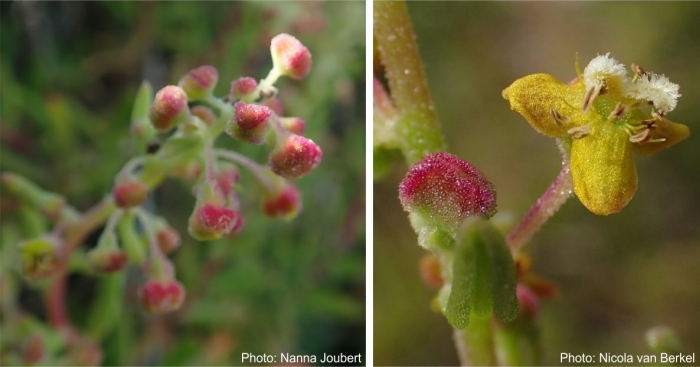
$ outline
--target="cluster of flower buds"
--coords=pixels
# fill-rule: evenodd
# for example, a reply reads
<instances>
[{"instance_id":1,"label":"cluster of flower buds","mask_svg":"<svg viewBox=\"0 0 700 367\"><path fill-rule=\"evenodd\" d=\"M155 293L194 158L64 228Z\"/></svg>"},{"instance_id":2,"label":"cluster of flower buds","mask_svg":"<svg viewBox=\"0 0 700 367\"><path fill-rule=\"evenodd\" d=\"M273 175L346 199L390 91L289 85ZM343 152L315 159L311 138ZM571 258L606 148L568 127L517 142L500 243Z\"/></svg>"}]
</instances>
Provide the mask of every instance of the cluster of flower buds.
<instances>
[{"instance_id":1,"label":"cluster of flower buds","mask_svg":"<svg viewBox=\"0 0 700 367\"><path fill-rule=\"evenodd\" d=\"M143 266L147 281L137 290L141 305L149 313L160 314L176 310L184 303L185 289L176 279L174 267L166 257L181 245L180 235L166 221L142 208L150 193L165 177L175 176L194 182L195 205L188 222L188 233L198 241L210 241L242 231L245 221L240 209L242 200L238 195L242 169L248 171L261 184L261 211L270 218L293 219L302 208L299 190L290 182L307 174L320 164L323 152L317 144L302 135L306 131L304 119L292 116L286 118L274 84L282 75L298 80L308 76L312 62L310 51L292 35L280 34L272 39L271 50L273 66L267 77L259 81L250 77L241 77L231 83L230 93L222 100L213 95L219 79L217 68L207 65L198 67L185 74L176 85L165 86L154 94L150 84L143 83L137 93L131 118L131 133L142 155L130 160L118 174L104 210L109 210L107 222L96 246L87 252L85 259L95 273L102 274L119 271L130 263ZM76 249L73 244L65 244L63 225L51 234L19 243L24 273L33 278L50 276L62 260L59 255L69 254ZM2 180L5 187L36 210L57 222L79 221L81 216L58 195L46 192L19 176L3 173ZM271 147L267 162L259 163L235 151L215 148L214 143L224 132L241 142Z\"/></svg>"}]
</instances>

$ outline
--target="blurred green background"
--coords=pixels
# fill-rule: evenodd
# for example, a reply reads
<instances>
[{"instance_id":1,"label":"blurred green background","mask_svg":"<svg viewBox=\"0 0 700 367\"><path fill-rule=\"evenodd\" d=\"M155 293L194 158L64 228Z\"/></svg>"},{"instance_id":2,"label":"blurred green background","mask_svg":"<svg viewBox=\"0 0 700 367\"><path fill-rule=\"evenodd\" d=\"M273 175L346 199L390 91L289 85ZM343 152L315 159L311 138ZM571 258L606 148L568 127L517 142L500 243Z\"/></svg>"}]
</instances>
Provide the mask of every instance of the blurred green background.
<instances>
[{"instance_id":1,"label":"blurred green background","mask_svg":"<svg viewBox=\"0 0 700 367\"><path fill-rule=\"evenodd\" d=\"M664 74L681 87L682 98L667 118L690 126L690 139L651 157L636 157L640 185L633 201L620 213L605 218L591 214L574 197L538 232L525 250L533 257L533 270L557 282L561 297L545 304L541 313L541 330L546 364L560 364L559 353L582 353L647 354L643 332L660 323L674 328L690 352L700 355L700 174L700 90L698 61L700 57L700 2L408 2L408 8L414 24L431 91L450 151L478 166L497 187L499 212L511 213L517 222L559 173L560 161L554 141L536 133L519 114L510 110L508 102L501 97L501 91L518 78L543 71L565 82L575 76L574 61L577 52L583 68L594 56L608 52L627 66L634 62L648 70ZM408 168L401 163L374 186L374 362L379 365L458 365L451 331L444 317L431 311L428 304L435 293L422 283L417 268L422 251L397 198L397 186Z\"/></svg>"},{"instance_id":2,"label":"blurred green background","mask_svg":"<svg viewBox=\"0 0 700 367\"><path fill-rule=\"evenodd\" d=\"M232 80L243 75L263 79L271 67L269 40L282 31L296 36L312 51L314 67L303 82L284 78L277 83L287 116L300 116L308 123L305 135L318 143L324 151L323 163L313 173L297 182L305 208L293 222L273 221L260 214L260 191L250 175L243 170L242 197L246 227L239 236L210 243L196 243L186 234L186 222L194 204L190 183L170 179L154 192L148 205L180 231L184 244L172 255L178 276L189 292L184 311L161 318L146 316L135 303L135 293L142 281L139 268L131 265L120 320L102 342L105 365L240 365L242 352L277 354L356 354L364 351L365 255L364 215L365 149L365 4L357 2L1 2L0 81L1 170L22 174L49 190L65 195L71 204L84 211L111 190L115 173L137 151L128 134L132 103L141 80L149 80L156 90L176 82L186 71L203 64L215 65L220 75L217 96L227 95ZM23 311L45 320L39 290L42 284L30 285L17 276L15 244L27 236L14 199L2 194L2 286L6 305L16 301ZM74 274L69 280L68 311L79 327L85 323L100 280ZM269 153L264 147L248 146L224 136L218 144L243 153L262 163ZM85 246L95 245L96 232ZM3 342L2 353L13 347Z\"/></svg>"}]
</instances>

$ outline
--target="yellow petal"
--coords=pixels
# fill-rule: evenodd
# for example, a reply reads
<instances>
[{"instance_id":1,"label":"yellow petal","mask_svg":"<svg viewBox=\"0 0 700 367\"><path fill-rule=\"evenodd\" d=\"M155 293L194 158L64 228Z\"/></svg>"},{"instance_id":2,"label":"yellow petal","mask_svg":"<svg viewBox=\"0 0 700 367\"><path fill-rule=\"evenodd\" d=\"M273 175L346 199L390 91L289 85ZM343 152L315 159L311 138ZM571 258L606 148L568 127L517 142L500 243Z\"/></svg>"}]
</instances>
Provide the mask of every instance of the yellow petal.
<instances>
[{"instance_id":1,"label":"yellow petal","mask_svg":"<svg viewBox=\"0 0 700 367\"><path fill-rule=\"evenodd\" d=\"M642 144L633 144L633 151L637 154L644 156L652 155L685 139L689 136L689 128L685 125L672 122L666 119L663 119L655 123L655 127L650 130L653 139L666 139L662 142L649 142Z\"/></svg>"},{"instance_id":2,"label":"yellow petal","mask_svg":"<svg viewBox=\"0 0 700 367\"><path fill-rule=\"evenodd\" d=\"M571 168L574 185L574 191L582 203L592 212L599 215L606 215L618 212L627 205L634 195L637 187L637 175L632 152L632 145L628 140L629 136L625 131L608 121L602 120L592 126L590 135L584 138L573 141L571 153Z\"/></svg>"},{"instance_id":3,"label":"yellow petal","mask_svg":"<svg viewBox=\"0 0 700 367\"><path fill-rule=\"evenodd\" d=\"M503 97L509 101L512 109L521 114L531 125L534 129L543 134L552 137L558 137L565 136L567 131L572 128L586 123L581 107L586 92L584 84L580 81L571 86L560 82L550 75L546 74L533 74L517 80L502 92ZM556 109L565 119L561 124L557 123L552 115L552 109Z\"/></svg>"}]
</instances>

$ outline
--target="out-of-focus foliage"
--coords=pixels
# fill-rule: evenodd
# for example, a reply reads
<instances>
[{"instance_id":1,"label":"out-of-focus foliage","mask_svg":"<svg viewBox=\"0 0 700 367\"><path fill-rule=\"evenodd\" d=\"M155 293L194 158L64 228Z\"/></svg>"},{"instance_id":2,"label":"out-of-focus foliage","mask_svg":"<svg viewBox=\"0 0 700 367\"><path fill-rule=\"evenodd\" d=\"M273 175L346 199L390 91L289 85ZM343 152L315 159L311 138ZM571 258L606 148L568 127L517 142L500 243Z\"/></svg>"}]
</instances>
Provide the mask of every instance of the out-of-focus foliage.
<instances>
[{"instance_id":1,"label":"out-of-focus foliage","mask_svg":"<svg viewBox=\"0 0 700 367\"><path fill-rule=\"evenodd\" d=\"M664 74L682 87L678 107L667 117L690 126L691 138L653 157L637 160L639 187L635 197L621 213L606 217L594 216L573 198L535 236L525 250L533 257L533 271L554 280L560 288L560 298L545 304L540 317L545 364L559 364L560 352L577 353L649 354L644 339L645 330L660 324L674 328L689 352L700 353L700 296L696 279L700 278L700 189L700 126L698 119L700 88L697 61L700 57L700 31L696 20L700 15L700 4L693 2L552 3L522 2L408 2L433 97L450 151L478 167L497 187L499 212L512 215L517 222L559 173L560 161L556 146L551 140L534 132L521 116L510 110L500 91L522 76L542 72L566 81L575 76L574 62L577 51L583 67L598 54L610 53L617 59L642 65L645 69ZM425 252L416 245L416 237L399 205L397 186L408 168L398 164L375 187L374 297L375 365L454 365L458 363L450 328L443 316L429 309L434 292L421 282L418 270L419 257Z\"/></svg>"},{"instance_id":2,"label":"out-of-focus foliage","mask_svg":"<svg viewBox=\"0 0 700 367\"><path fill-rule=\"evenodd\" d=\"M186 236L187 220L195 201L186 183L168 180L152 195L150 205L183 234L184 243L172 257L188 295L183 311L163 318L148 317L136 307L134 296L142 276L136 267L129 268L121 318L101 341L107 365L169 364L174 365L241 364L241 353L358 354L364 349L364 99L364 3L355 2L340 3L170 2L2 2L0 32L0 103L1 171L12 171L26 176L44 188L62 194L80 210L87 209L111 190L115 173L137 150L128 133L132 103L141 80L150 80L155 90L177 81L189 69L204 64L216 66L220 76L215 95L227 95L232 80L243 75L262 79L270 68L269 40L282 31L298 37L313 53L313 66L308 78L299 82L287 78L278 83L286 115L303 117L308 135L324 149L324 160L314 174L297 181L305 208L293 222L271 221L259 211L259 192L241 193L246 226L241 235L209 243L197 243ZM2 275L3 297L15 297L23 311L45 320L39 291L21 280L13 263L15 243L29 235L15 200L2 195ZM79 328L85 322L103 280L72 275L67 296L70 315ZM223 135L219 144L264 162L270 149L242 144ZM244 188L256 187L252 179L243 172ZM93 237L86 246L95 245Z\"/></svg>"}]
</instances>

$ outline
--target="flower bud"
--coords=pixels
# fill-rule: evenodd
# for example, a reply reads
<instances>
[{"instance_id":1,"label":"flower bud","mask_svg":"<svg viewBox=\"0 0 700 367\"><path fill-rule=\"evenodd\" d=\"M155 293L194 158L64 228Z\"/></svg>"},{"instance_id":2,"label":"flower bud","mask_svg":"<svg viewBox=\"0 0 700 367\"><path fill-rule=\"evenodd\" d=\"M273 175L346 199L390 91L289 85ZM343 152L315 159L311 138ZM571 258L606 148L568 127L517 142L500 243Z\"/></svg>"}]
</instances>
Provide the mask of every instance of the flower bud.
<instances>
[{"instance_id":1,"label":"flower bud","mask_svg":"<svg viewBox=\"0 0 700 367\"><path fill-rule=\"evenodd\" d=\"M516 295L518 300L519 306L519 313L521 316L529 318L529 319L534 318L539 314L540 305L540 301L537 295L531 290L527 287L521 284L518 284L516 290Z\"/></svg>"},{"instance_id":2,"label":"flower bud","mask_svg":"<svg viewBox=\"0 0 700 367\"><path fill-rule=\"evenodd\" d=\"M298 117L285 117L279 119L283 127L293 134L303 135L305 128L305 124L304 120Z\"/></svg>"},{"instance_id":3,"label":"flower bud","mask_svg":"<svg viewBox=\"0 0 700 367\"><path fill-rule=\"evenodd\" d=\"M149 117L152 123L157 130L161 132L167 132L179 123L186 121L189 116L189 109L187 103L187 95L183 89L177 86L166 86L156 94L155 99L151 108Z\"/></svg>"},{"instance_id":4,"label":"flower bud","mask_svg":"<svg viewBox=\"0 0 700 367\"><path fill-rule=\"evenodd\" d=\"M268 119L271 115L271 111L268 107L255 104L248 104L244 102L237 102L234 106L234 114L226 126L226 132L236 139L259 145L264 143L268 127Z\"/></svg>"},{"instance_id":5,"label":"flower bud","mask_svg":"<svg viewBox=\"0 0 700 367\"><path fill-rule=\"evenodd\" d=\"M217 205L211 204L205 204L196 206L188 221L188 231L192 237L200 241L213 240L217 239L226 234L239 232L243 224L243 218L240 213L232 209Z\"/></svg>"},{"instance_id":6,"label":"flower bud","mask_svg":"<svg viewBox=\"0 0 700 367\"><path fill-rule=\"evenodd\" d=\"M140 181L127 181L117 184L114 188L112 194L116 205L121 208L129 208L137 206L143 203L146 199L148 195L148 186L144 183Z\"/></svg>"},{"instance_id":7,"label":"flower bud","mask_svg":"<svg viewBox=\"0 0 700 367\"><path fill-rule=\"evenodd\" d=\"M228 197L232 192L234 185L240 181L240 173L237 167L233 165L220 171L217 175L217 183L224 197Z\"/></svg>"},{"instance_id":8,"label":"flower bud","mask_svg":"<svg viewBox=\"0 0 700 367\"><path fill-rule=\"evenodd\" d=\"M282 75L286 75L296 79L303 79L308 73L312 63L312 58L310 52L301 42L291 35L285 34L279 34L272 39L271 44L271 51L274 67L278 69Z\"/></svg>"},{"instance_id":9,"label":"flower bud","mask_svg":"<svg viewBox=\"0 0 700 367\"><path fill-rule=\"evenodd\" d=\"M123 251L117 248L99 248L99 247L92 250L88 253L88 260L95 271L102 273L114 272L123 269L127 262L127 254Z\"/></svg>"},{"instance_id":10,"label":"flower bud","mask_svg":"<svg viewBox=\"0 0 700 367\"><path fill-rule=\"evenodd\" d=\"M57 261L56 251L58 244L56 239L51 237L46 236L44 237L36 238L23 241L18 246L20 253L22 264L22 268L25 275L32 278L40 278L45 277L51 274L55 268Z\"/></svg>"},{"instance_id":11,"label":"flower bud","mask_svg":"<svg viewBox=\"0 0 700 367\"><path fill-rule=\"evenodd\" d=\"M299 190L294 185L286 184L271 195L266 195L263 201L262 205L265 215L272 218L281 218L289 220L293 219L298 214L302 207Z\"/></svg>"},{"instance_id":12,"label":"flower bud","mask_svg":"<svg viewBox=\"0 0 700 367\"><path fill-rule=\"evenodd\" d=\"M283 106L281 100L278 98L274 97L272 98L268 98L261 101L261 104L268 107L278 116L282 116L283 114Z\"/></svg>"},{"instance_id":13,"label":"flower bud","mask_svg":"<svg viewBox=\"0 0 700 367\"><path fill-rule=\"evenodd\" d=\"M423 281L428 286L433 289L438 290L443 286L444 282L442 275L442 268L440 262L438 258L435 254L431 253L427 253L421 258L419 266L420 274Z\"/></svg>"},{"instance_id":14,"label":"flower bud","mask_svg":"<svg viewBox=\"0 0 700 367\"><path fill-rule=\"evenodd\" d=\"M191 114L198 117L208 126L212 126L217 121L217 117L210 108L203 106L199 105L192 108Z\"/></svg>"},{"instance_id":15,"label":"flower bud","mask_svg":"<svg viewBox=\"0 0 700 367\"><path fill-rule=\"evenodd\" d=\"M46 347L43 338L40 334L36 333L31 335L25 340L22 342L20 350L21 351L22 361L29 365L34 365L38 364L43 359L46 354Z\"/></svg>"},{"instance_id":16,"label":"flower bud","mask_svg":"<svg viewBox=\"0 0 700 367\"><path fill-rule=\"evenodd\" d=\"M311 140L296 134L291 134L286 137L282 137L275 148L271 153L269 159L269 164L273 172L278 175L290 179L296 179L308 173L319 165L322 159L323 153L320 147Z\"/></svg>"},{"instance_id":17,"label":"flower bud","mask_svg":"<svg viewBox=\"0 0 700 367\"><path fill-rule=\"evenodd\" d=\"M217 69L209 65L204 65L190 71L181 78L178 84L178 86L184 90L189 100L200 100L205 98L211 94L217 83L219 75Z\"/></svg>"},{"instance_id":18,"label":"flower bud","mask_svg":"<svg viewBox=\"0 0 700 367\"><path fill-rule=\"evenodd\" d=\"M144 310L153 314L162 314L174 311L181 307L185 298L185 290L181 283L173 279L151 279L144 284L138 291L139 300Z\"/></svg>"},{"instance_id":19,"label":"flower bud","mask_svg":"<svg viewBox=\"0 0 700 367\"><path fill-rule=\"evenodd\" d=\"M250 77L243 77L235 80L231 83L231 90L230 94L233 100L237 100L242 99L248 96L253 92L254 92L258 85L255 79Z\"/></svg>"},{"instance_id":20,"label":"flower bud","mask_svg":"<svg viewBox=\"0 0 700 367\"><path fill-rule=\"evenodd\" d=\"M158 244L162 252L166 255L171 253L181 245L181 239L179 233L174 229L169 227L165 227L157 231L157 238Z\"/></svg>"},{"instance_id":21,"label":"flower bud","mask_svg":"<svg viewBox=\"0 0 700 367\"><path fill-rule=\"evenodd\" d=\"M450 233L454 234L466 217L477 215L489 217L496 213L496 192L493 186L478 169L467 162L447 153L440 152L428 155L411 168L401 183L399 189L399 197L405 210L418 215L424 220Z\"/></svg>"}]
</instances>

